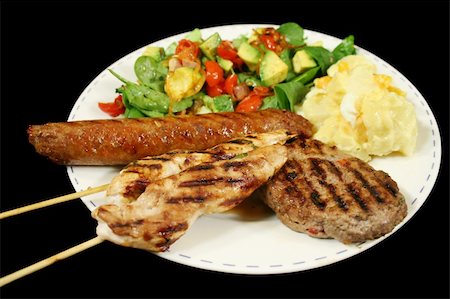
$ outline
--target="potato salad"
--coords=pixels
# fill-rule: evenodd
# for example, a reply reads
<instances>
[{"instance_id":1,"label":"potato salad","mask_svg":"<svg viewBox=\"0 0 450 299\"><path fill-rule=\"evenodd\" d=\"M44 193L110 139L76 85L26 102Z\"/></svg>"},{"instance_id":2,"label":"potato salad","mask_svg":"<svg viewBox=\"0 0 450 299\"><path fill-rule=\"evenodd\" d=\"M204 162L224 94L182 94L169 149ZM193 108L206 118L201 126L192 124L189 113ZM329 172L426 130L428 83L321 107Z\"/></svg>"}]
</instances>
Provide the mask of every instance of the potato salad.
<instances>
[{"instance_id":1,"label":"potato salad","mask_svg":"<svg viewBox=\"0 0 450 299\"><path fill-rule=\"evenodd\" d=\"M304 102L296 107L298 112L312 122L315 128L315 138L329 145L335 145L340 149L365 161L370 161L372 156L383 156L395 152L407 155L411 155L415 149L417 136L417 124L414 106L407 100L404 92L392 85L392 79L389 75L378 74L375 65L366 57L359 55L351 55L343 58L328 69L327 75L314 80L314 86L306 96Z\"/></svg>"}]
</instances>

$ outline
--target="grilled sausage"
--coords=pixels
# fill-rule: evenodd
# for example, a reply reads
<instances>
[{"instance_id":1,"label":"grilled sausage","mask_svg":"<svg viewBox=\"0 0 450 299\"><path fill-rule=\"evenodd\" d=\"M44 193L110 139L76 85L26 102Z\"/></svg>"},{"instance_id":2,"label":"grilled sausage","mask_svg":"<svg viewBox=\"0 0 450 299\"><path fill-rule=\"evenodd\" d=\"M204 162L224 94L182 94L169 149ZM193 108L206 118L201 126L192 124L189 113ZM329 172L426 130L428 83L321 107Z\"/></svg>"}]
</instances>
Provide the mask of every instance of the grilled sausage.
<instances>
[{"instance_id":1,"label":"grilled sausage","mask_svg":"<svg viewBox=\"0 0 450 299\"><path fill-rule=\"evenodd\" d=\"M160 155L167 152L178 149L193 150L203 150L237 137L250 134L268 132L280 129L284 129L293 134L299 134L309 138L312 134L312 125L304 118L291 112L273 109L246 113L227 112L192 116L183 116L159 118L124 119L79 121L55 123L49 123L42 125L33 125L28 128L29 140L39 154L46 156L58 164L71 165L124 165L146 156Z\"/></svg>"}]
</instances>

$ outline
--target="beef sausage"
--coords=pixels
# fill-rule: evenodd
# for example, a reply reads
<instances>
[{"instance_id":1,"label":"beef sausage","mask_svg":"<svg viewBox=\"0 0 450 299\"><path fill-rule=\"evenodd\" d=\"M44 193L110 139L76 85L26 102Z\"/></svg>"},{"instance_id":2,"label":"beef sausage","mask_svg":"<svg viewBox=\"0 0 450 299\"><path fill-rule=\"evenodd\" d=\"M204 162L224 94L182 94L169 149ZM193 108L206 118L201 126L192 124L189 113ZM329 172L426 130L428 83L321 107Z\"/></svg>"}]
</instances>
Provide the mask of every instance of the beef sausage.
<instances>
[{"instance_id":1,"label":"beef sausage","mask_svg":"<svg viewBox=\"0 0 450 299\"><path fill-rule=\"evenodd\" d=\"M311 137L312 133L312 125L306 119L292 112L273 109L246 113L228 112L189 116L177 116L161 118L92 120L52 123L41 125L31 125L28 129L29 142L33 145L38 153L47 157L58 164L71 165L124 165L146 156L159 155L176 149L195 150L203 150L237 137L249 134L267 132L280 129L286 129L291 133Z\"/></svg>"}]
</instances>

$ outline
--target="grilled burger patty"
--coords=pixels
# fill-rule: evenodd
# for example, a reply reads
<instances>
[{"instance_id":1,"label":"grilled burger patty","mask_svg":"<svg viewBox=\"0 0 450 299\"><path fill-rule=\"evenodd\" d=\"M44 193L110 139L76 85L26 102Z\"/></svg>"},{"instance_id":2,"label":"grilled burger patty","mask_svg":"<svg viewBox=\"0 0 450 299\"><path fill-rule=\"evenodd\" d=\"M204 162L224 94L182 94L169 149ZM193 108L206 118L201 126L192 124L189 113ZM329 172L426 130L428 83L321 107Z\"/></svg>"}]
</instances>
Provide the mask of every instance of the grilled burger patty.
<instances>
[{"instance_id":1,"label":"grilled burger patty","mask_svg":"<svg viewBox=\"0 0 450 299\"><path fill-rule=\"evenodd\" d=\"M397 185L385 172L375 170L365 162L341 152L334 147L330 147L316 140L297 137L287 141L288 153L288 160L280 171L267 184L262 190L263 199L275 212L280 220L294 231L303 232L318 238L334 238L344 243L360 242L380 237L393 230L395 226L403 220L407 213L407 207L403 196L399 191Z\"/></svg>"}]
</instances>

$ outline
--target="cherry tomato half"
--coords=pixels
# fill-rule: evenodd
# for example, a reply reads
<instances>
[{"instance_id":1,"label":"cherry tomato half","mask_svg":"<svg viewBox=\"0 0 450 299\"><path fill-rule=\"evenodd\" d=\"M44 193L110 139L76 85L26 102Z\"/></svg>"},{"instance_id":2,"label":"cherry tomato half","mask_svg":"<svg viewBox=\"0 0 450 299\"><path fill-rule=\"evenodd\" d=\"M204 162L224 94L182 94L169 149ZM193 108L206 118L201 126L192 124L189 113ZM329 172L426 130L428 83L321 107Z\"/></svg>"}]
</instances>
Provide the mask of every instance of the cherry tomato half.
<instances>
[{"instance_id":1,"label":"cherry tomato half","mask_svg":"<svg viewBox=\"0 0 450 299\"><path fill-rule=\"evenodd\" d=\"M235 74L231 74L225 79L223 90L228 94L233 96L234 94L233 88L238 84L238 76Z\"/></svg>"},{"instance_id":2,"label":"cherry tomato half","mask_svg":"<svg viewBox=\"0 0 450 299\"><path fill-rule=\"evenodd\" d=\"M263 97L258 95L254 93L251 93L238 104L235 110L237 112L249 112L258 110L261 106L262 105Z\"/></svg>"},{"instance_id":3,"label":"cherry tomato half","mask_svg":"<svg viewBox=\"0 0 450 299\"><path fill-rule=\"evenodd\" d=\"M222 86L220 85L213 86L207 85L206 87L206 91L208 95L208 96L213 97L222 95L224 91L223 90Z\"/></svg>"},{"instance_id":4,"label":"cherry tomato half","mask_svg":"<svg viewBox=\"0 0 450 299\"><path fill-rule=\"evenodd\" d=\"M121 94L119 96L115 98L114 102L104 103L98 103L99 108L104 112L111 116L112 117L116 117L124 113L125 111L125 107L123 103L123 99Z\"/></svg>"},{"instance_id":5,"label":"cherry tomato half","mask_svg":"<svg viewBox=\"0 0 450 299\"><path fill-rule=\"evenodd\" d=\"M206 61L205 65L206 73L206 81L211 88L220 84L224 81L224 74L223 70L217 62L213 61Z\"/></svg>"}]
</instances>

